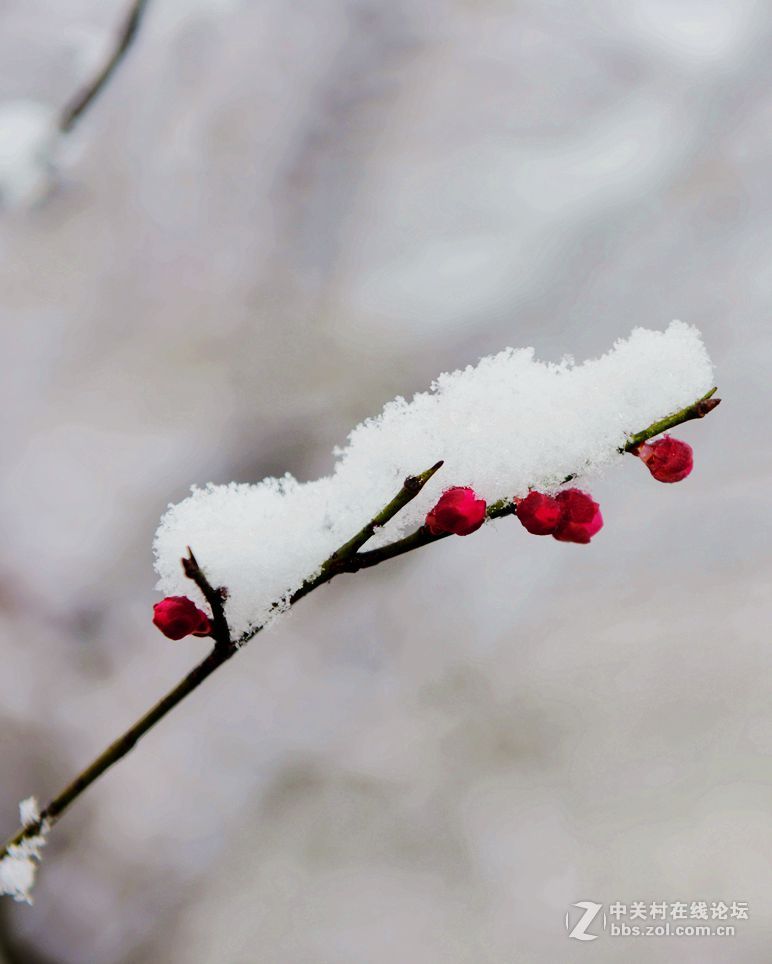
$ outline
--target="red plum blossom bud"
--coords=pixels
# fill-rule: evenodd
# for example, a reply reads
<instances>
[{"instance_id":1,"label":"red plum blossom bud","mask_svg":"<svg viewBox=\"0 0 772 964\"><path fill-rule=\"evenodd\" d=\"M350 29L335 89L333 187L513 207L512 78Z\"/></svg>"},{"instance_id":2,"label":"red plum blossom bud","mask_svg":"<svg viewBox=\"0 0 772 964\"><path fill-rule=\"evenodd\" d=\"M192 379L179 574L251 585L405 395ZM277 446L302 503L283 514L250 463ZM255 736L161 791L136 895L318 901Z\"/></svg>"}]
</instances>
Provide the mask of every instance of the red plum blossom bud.
<instances>
[{"instance_id":1,"label":"red plum blossom bud","mask_svg":"<svg viewBox=\"0 0 772 964\"><path fill-rule=\"evenodd\" d=\"M560 541L588 544L591 539L603 526L603 520L599 508L599 504L592 499L590 495L572 487L557 493L556 500L562 508L562 517L553 534L554 538Z\"/></svg>"},{"instance_id":2,"label":"red plum blossom bud","mask_svg":"<svg viewBox=\"0 0 772 964\"><path fill-rule=\"evenodd\" d=\"M445 491L431 511L426 516L426 523L432 535L447 533L462 535L468 535L480 528L485 519L486 500L478 499L473 489L466 487L454 487Z\"/></svg>"},{"instance_id":3,"label":"red plum blossom bud","mask_svg":"<svg viewBox=\"0 0 772 964\"><path fill-rule=\"evenodd\" d=\"M516 516L529 533L540 535L552 535L556 540L587 544L603 525L603 520L598 505L588 494L573 488L560 491L555 497L532 490L524 499L516 500L517 509Z\"/></svg>"},{"instance_id":4,"label":"red plum blossom bud","mask_svg":"<svg viewBox=\"0 0 772 964\"><path fill-rule=\"evenodd\" d=\"M693 466L693 451L691 445L664 434L662 438L642 444L635 453L645 464L654 478L661 482L670 483L681 481L691 473Z\"/></svg>"},{"instance_id":5,"label":"red plum blossom bud","mask_svg":"<svg viewBox=\"0 0 772 964\"><path fill-rule=\"evenodd\" d=\"M211 625L208 616L193 603L187 596L170 596L155 604L153 622L162 633L169 638L179 640L189 635L208 636L211 632Z\"/></svg>"},{"instance_id":6,"label":"red plum blossom bud","mask_svg":"<svg viewBox=\"0 0 772 964\"><path fill-rule=\"evenodd\" d=\"M554 497L532 490L524 499L516 500L517 509L516 513L517 517L529 533L539 535L549 535L553 533L561 519L562 513L562 507Z\"/></svg>"}]
</instances>

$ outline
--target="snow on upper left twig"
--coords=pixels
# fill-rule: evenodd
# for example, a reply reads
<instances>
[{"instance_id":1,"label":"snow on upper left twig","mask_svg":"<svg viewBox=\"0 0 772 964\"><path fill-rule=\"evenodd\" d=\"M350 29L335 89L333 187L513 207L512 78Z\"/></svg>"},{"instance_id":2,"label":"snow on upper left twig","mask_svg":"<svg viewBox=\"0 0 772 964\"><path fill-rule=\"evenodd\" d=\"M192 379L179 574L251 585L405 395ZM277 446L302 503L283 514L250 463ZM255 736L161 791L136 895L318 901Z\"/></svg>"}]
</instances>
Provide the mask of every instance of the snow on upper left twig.
<instances>
[{"instance_id":1,"label":"snow on upper left twig","mask_svg":"<svg viewBox=\"0 0 772 964\"><path fill-rule=\"evenodd\" d=\"M51 188L55 177L54 157L60 136L56 120L56 113L51 106L31 100L18 100L0 103L0 205L9 208L28 207L42 200Z\"/></svg>"}]
</instances>

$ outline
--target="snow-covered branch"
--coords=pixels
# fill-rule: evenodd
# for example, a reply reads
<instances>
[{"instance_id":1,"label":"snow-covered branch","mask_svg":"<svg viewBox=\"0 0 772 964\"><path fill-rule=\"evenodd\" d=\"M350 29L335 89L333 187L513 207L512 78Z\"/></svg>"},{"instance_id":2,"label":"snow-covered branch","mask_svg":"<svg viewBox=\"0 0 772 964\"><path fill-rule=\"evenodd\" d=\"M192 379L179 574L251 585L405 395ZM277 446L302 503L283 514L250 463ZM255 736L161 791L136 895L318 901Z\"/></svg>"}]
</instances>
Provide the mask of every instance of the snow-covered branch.
<instances>
[{"instance_id":1,"label":"snow-covered branch","mask_svg":"<svg viewBox=\"0 0 772 964\"><path fill-rule=\"evenodd\" d=\"M0 850L0 891L27 900L41 846L49 829L89 786L136 745L137 741L279 614L339 574L356 572L453 535L469 535L485 524L514 514L530 534L551 535L561 542L588 543L604 523L597 503L585 492L566 484L599 473L627 453L638 456L658 481L678 482L692 471L691 446L661 434L679 424L708 414L716 405L712 367L696 329L674 322L665 333L638 329L604 357L577 367L569 359L555 366L535 362L532 350L502 352L462 371L440 376L430 392L389 403L381 415L354 428L331 476L302 485L289 476L252 485L209 486L167 511L156 537L157 566L166 598L155 607L154 623L173 640L192 634L213 637L214 649L182 681L101 754L39 813L27 810L21 827ZM438 456L441 460L415 475L416 465ZM446 484L438 491L436 475ZM201 610L189 593L210 611Z\"/></svg>"}]
</instances>

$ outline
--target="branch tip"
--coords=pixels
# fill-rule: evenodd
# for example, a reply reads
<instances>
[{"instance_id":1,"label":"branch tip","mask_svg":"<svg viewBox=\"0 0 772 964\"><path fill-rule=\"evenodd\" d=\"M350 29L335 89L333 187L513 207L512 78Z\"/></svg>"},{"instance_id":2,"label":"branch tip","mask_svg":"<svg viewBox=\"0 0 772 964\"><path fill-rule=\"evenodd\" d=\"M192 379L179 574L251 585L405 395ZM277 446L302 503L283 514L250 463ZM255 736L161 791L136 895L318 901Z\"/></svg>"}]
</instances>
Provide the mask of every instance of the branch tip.
<instances>
[{"instance_id":1,"label":"branch tip","mask_svg":"<svg viewBox=\"0 0 772 964\"><path fill-rule=\"evenodd\" d=\"M641 444L658 435L668 431L677 425L696 418L702 418L714 409L720 404L721 399L713 397L718 387L714 386L700 399L688 406L652 424L644 430L629 436L627 443L620 451L636 454Z\"/></svg>"},{"instance_id":2,"label":"branch tip","mask_svg":"<svg viewBox=\"0 0 772 964\"><path fill-rule=\"evenodd\" d=\"M708 396L696 403L694 410L696 418L702 418L718 406L722 402L721 398L717 398Z\"/></svg>"},{"instance_id":3,"label":"branch tip","mask_svg":"<svg viewBox=\"0 0 772 964\"><path fill-rule=\"evenodd\" d=\"M403 487L409 492L414 495L418 493L423 487L444 464L444 460L438 460L433 466L416 476L408 476L403 483Z\"/></svg>"}]
</instances>

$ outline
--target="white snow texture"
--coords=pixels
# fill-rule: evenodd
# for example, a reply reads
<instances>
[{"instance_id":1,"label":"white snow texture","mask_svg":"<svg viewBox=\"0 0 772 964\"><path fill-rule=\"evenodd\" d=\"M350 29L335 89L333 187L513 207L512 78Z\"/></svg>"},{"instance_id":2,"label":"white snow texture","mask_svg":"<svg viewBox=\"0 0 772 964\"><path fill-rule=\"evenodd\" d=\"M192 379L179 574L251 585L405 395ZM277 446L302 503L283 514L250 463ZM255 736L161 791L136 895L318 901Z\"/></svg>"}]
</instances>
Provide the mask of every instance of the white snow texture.
<instances>
[{"instance_id":1,"label":"white snow texture","mask_svg":"<svg viewBox=\"0 0 772 964\"><path fill-rule=\"evenodd\" d=\"M31 890L34 882L41 849L46 841L47 826L43 826L38 834L26 838L19 844L10 846L6 855L0 862L0 894L11 895L18 902L32 903ZM19 804L20 818L23 826L28 827L40 818L38 803L34 796L24 800Z\"/></svg>"},{"instance_id":2,"label":"white snow texture","mask_svg":"<svg viewBox=\"0 0 772 964\"><path fill-rule=\"evenodd\" d=\"M53 157L58 136L55 112L50 106L33 101L11 101L0 103L0 205L13 208L33 205L45 195L51 185L53 176Z\"/></svg>"},{"instance_id":3,"label":"white snow texture","mask_svg":"<svg viewBox=\"0 0 772 964\"><path fill-rule=\"evenodd\" d=\"M180 560L189 544L212 584L229 588L226 612L234 635L269 619L275 607L318 570L323 561L393 497L407 475L419 473L441 458L446 463L419 496L373 537L367 548L385 544L417 528L444 489L456 485L470 486L488 502L525 495L530 487L553 492L568 474L577 473L580 484L620 458L619 450L627 436L698 399L713 386L712 366L697 329L676 320L663 332L637 328L603 357L576 365L568 358L556 364L536 361L533 349L507 349L463 370L441 375L428 392L417 394L410 403L399 397L386 405L381 415L364 421L350 433L347 446L338 450L332 475L302 484L290 476L263 479L260 483L194 487L191 496L166 510L156 534L155 546L158 587L165 595L185 595L204 603L194 584L183 576Z\"/></svg>"}]
</instances>

